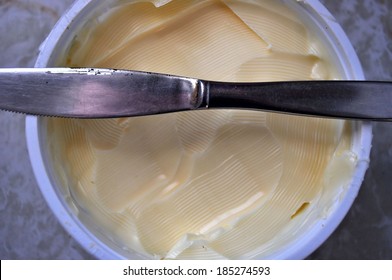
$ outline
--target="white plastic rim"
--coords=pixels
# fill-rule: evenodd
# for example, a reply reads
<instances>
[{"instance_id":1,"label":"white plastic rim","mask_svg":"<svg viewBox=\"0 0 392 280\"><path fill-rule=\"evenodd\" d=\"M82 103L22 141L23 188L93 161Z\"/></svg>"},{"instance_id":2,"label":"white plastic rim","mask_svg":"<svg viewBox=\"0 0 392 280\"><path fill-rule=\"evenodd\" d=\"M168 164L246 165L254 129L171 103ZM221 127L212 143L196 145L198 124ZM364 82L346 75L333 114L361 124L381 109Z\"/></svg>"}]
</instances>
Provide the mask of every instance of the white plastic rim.
<instances>
[{"instance_id":1,"label":"white plastic rim","mask_svg":"<svg viewBox=\"0 0 392 280\"><path fill-rule=\"evenodd\" d=\"M93 232L79 220L76 213L71 208L59 191L60 187L54 180L48 155L44 125L45 119L37 117L30 116L26 117L26 137L29 156L38 185L47 203L62 225L69 233L75 239L91 254L99 259L139 259L144 258L136 253L124 256L121 252L121 248L114 248ZM356 122L354 129L353 149L358 156L358 161L351 184L335 209L324 219L319 221L305 233L274 254L269 256L268 259L301 259L305 258L320 246L332 233L343 219L349 210L357 195L368 167L372 136L372 128L370 122ZM295 9L305 10L328 39L333 42L332 47L343 67L347 79L364 80L364 75L359 60L349 40L340 26L334 18L324 6L316 0L303 1L283 0ZM74 26L80 24L81 18L86 17L99 1L87 0L78 0L73 5L58 22L41 47L35 67L51 67L64 49L64 38L72 39L67 32L71 32Z\"/></svg>"}]
</instances>

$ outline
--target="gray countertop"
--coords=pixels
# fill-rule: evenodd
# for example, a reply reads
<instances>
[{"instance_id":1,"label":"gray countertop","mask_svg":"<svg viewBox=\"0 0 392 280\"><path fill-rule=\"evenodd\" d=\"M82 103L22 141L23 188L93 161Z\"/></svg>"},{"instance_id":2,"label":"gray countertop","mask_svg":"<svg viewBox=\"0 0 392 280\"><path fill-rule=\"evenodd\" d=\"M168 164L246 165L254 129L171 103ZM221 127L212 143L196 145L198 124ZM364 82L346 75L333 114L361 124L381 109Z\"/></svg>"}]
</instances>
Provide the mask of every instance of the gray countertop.
<instances>
[{"instance_id":1,"label":"gray countertop","mask_svg":"<svg viewBox=\"0 0 392 280\"><path fill-rule=\"evenodd\" d=\"M0 111L0 259L89 259L93 258L63 229L46 204L36 183L29 160L25 141L24 116ZM308 259L392 259L392 123L375 123L370 165L360 192L349 213L337 229L323 245L311 255ZM378 0L369 1L355 0L322 0L346 32L354 46L362 63L367 80L392 80L392 1ZM0 67L32 67L36 58L39 45L44 39L61 14L72 4L73 0L0 0Z\"/></svg>"}]
</instances>

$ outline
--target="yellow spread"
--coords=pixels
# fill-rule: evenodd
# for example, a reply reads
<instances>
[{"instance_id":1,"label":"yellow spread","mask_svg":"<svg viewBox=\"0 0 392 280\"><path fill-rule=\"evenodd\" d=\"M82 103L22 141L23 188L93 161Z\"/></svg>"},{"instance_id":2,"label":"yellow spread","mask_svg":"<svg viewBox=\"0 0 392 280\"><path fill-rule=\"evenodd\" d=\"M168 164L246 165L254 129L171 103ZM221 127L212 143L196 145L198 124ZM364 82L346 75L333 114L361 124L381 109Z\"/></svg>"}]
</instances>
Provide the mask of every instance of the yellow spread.
<instances>
[{"instance_id":1,"label":"yellow spread","mask_svg":"<svg viewBox=\"0 0 392 280\"><path fill-rule=\"evenodd\" d=\"M246 258L269 256L325 215L349 181L356 163L356 156L351 151L351 125L343 121L299 117L252 111L220 110L170 114L146 117L100 120L48 119L48 129L55 168L80 214L99 226L101 231L126 250L135 251L144 257L185 259ZM96 19L75 38L64 61L69 66L102 67L160 72L221 81L262 81L302 79L338 79L340 74L322 43L291 9L280 1L273 0L247 1L197 1L185 0L159 1L137 0L122 4Z\"/></svg>"}]
</instances>

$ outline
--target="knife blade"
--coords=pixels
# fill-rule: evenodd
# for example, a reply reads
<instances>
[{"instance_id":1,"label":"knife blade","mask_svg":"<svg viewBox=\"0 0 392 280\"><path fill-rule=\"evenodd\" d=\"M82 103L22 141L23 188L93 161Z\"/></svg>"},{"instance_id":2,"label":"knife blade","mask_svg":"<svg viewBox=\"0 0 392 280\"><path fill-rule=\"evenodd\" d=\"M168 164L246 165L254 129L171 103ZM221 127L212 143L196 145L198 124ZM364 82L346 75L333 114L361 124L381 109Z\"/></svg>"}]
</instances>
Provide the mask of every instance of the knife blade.
<instances>
[{"instance_id":1,"label":"knife blade","mask_svg":"<svg viewBox=\"0 0 392 280\"><path fill-rule=\"evenodd\" d=\"M81 118L106 118L138 116L203 109L247 109L268 111L308 116L381 121L392 121L392 82L372 81L301 81L279 82L241 83L212 81L164 74L126 70L91 68L0 68L0 109L39 116Z\"/></svg>"}]
</instances>

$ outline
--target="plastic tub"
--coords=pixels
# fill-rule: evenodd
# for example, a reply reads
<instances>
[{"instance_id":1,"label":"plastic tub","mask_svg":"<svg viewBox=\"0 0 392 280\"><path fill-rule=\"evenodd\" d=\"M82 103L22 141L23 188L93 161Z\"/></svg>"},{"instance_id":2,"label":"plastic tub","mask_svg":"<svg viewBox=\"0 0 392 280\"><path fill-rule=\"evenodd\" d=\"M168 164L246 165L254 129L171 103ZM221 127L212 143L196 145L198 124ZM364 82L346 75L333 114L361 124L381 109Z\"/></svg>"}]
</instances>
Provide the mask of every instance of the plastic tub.
<instances>
[{"instance_id":1,"label":"plastic tub","mask_svg":"<svg viewBox=\"0 0 392 280\"><path fill-rule=\"evenodd\" d=\"M46 118L28 116L26 120L26 133L29 155L35 175L42 193L53 212L64 227L88 252L100 259L142 259L141 254L127 252L104 235L100 233L99 228L93 223L89 224L81 222L78 218L78 210L74 206L69 195L64 190L56 176L50 161L46 139ZM327 217L318 221L304 233L294 239L286 246L266 257L270 259L301 259L306 257L322 244L335 229L347 213L356 197L368 166L372 134L370 123L356 122L354 126L354 133L352 149L358 156L358 163L351 184L342 194L338 202L331 206L331 210ZM360 80L364 78L361 66L353 48L340 26L324 6L317 1L284 1L300 13L304 13L304 20L313 26L328 45L329 49L335 56L344 74L344 78ZM94 18L104 9L111 7L106 1L78 0L59 21L41 47L35 67L46 67L55 66L58 58L64 55L66 46L70 43L78 29L86 23L88 19Z\"/></svg>"}]
</instances>

